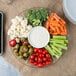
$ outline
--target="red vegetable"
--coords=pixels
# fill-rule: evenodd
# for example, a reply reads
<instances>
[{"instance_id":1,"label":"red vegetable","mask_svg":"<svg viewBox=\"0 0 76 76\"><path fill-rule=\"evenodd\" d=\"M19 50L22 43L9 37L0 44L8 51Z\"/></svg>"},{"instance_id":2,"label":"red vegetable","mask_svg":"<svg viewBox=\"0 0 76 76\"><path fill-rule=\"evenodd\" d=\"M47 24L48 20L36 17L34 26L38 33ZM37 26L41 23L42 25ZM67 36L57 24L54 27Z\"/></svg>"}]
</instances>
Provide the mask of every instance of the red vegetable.
<instances>
[{"instance_id":1,"label":"red vegetable","mask_svg":"<svg viewBox=\"0 0 76 76\"><path fill-rule=\"evenodd\" d=\"M13 40L9 41L9 45L12 47L14 47L16 44L16 40L14 38Z\"/></svg>"},{"instance_id":2,"label":"red vegetable","mask_svg":"<svg viewBox=\"0 0 76 76\"><path fill-rule=\"evenodd\" d=\"M38 60L39 64L40 63L42 62L42 58L39 57Z\"/></svg>"},{"instance_id":3,"label":"red vegetable","mask_svg":"<svg viewBox=\"0 0 76 76\"><path fill-rule=\"evenodd\" d=\"M34 50L33 50L35 53L38 52L38 48L34 48Z\"/></svg>"},{"instance_id":4,"label":"red vegetable","mask_svg":"<svg viewBox=\"0 0 76 76\"><path fill-rule=\"evenodd\" d=\"M42 53L42 49L40 49L39 48L38 53Z\"/></svg>"},{"instance_id":5,"label":"red vegetable","mask_svg":"<svg viewBox=\"0 0 76 76\"><path fill-rule=\"evenodd\" d=\"M40 59L42 56L43 58L43 54L39 54Z\"/></svg>"},{"instance_id":6,"label":"red vegetable","mask_svg":"<svg viewBox=\"0 0 76 76\"><path fill-rule=\"evenodd\" d=\"M40 54L38 53L34 54L37 56Z\"/></svg>"},{"instance_id":7,"label":"red vegetable","mask_svg":"<svg viewBox=\"0 0 76 76\"><path fill-rule=\"evenodd\" d=\"M48 60L47 59L45 56L43 59L44 62Z\"/></svg>"},{"instance_id":8,"label":"red vegetable","mask_svg":"<svg viewBox=\"0 0 76 76\"><path fill-rule=\"evenodd\" d=\"M35 61L37 62L38 61L38 57L35 57Z\"/></svg>"},{"instance_id":9,"label":"red vegetable","mask_svg":"<svg viewBox=\"0 0 76 76\"><path fill-rule=\"evenodd\" d=\"M43 62L44 67L46 64L46 62Z\"/></svg>"},{"instance_id":10,"label":"red vegetable","mask_svg":"<svg viewBox=\"0 0 76 76\"><path fill-rule=\"evenodd\" d=\"M43 54L47 54L46 51L43 51Z\"/></svg>"},{"instance_id":11,"label":"red vegetable","mask_svg":"<svg viewBox=\"0 0 76 76\"><path fill-rule=\"evenodd\" d=\"M30 56L30 63L32 63L36 66L40 67L40 68L45 66L46 65L50 65L51 64L51 60L52 60L50 55L47 50L43 49L45 48L40 49L38 48L34 48L34 50L32 51L34 51L33 55Z\"/></svg>"},{"instance_id":12,"label":"red vegetable","mask_svg":"<svg viewBox=\"0 0 76 76\"><path fill-rule=\"evenodd\" d=\"M50 55L48 54L45 55L47 56L45 57L50 58Z\"/></svg>"},{"instance_id":13,"label":"red vegetable","mask_svg":"<svg viewBox=\"0 0 76 76\"><path fill-rule=\"evenodd\" d=\"M42 63L38 63L38 65L36 65L40 68L44 66Z\"/></svg>"},{"instance_id":14,"label":"red vegetable","mask_svg":"<svg viewBox=\"0 0 76 76\"><path fill-rule=\"evenodd\" d=\"M52 63L50 61L46 61L46 65L50 65Z\"/></svg>"},{"instance_id":15,"label":"red vegetable","mask_svg":"<svg viewBox=\"0 0 76 76\"><path fill-rule=\"evenodd\" d=\"M34 62L35 67L37 64L37 62Z\"/></svg>"},{"instance_id":16,"label":"red vegetable","mask_svg":"<svg viewBox=\"0 0 76 76\"><path fill-rule=\"evenodd\" d=\"M22 45L27 46L28 44L29 43L23 42L22 41Z\"/></svg>"},{"instance_id":17,"label":"red vegetable","mask_svg":"<svg viewBox=\"0 0 76 76\"><path fill-rule=\"evenodd\" d=\"M32 55L29 57L33 60L34 59L34 55Z\"/></svg>"},{"instance_id":18,"label":"red vegetable","mask_svg":"<svg viewBox=\"0 0 76 76\"><path fill-rule=\"evenodd\" d=\"M50 58L47 60L51 62L53 60Z\"/></svg>"},{"instance_id":19,"label":"red vegetable","mask_svg":"<svg viewBox=\"0 0 76 76\"><path fill-rule=\"evenodd\" d=\"M30 63L34 63L34 62L31 58L29 61Z\"/></svg>"}]
</instances>

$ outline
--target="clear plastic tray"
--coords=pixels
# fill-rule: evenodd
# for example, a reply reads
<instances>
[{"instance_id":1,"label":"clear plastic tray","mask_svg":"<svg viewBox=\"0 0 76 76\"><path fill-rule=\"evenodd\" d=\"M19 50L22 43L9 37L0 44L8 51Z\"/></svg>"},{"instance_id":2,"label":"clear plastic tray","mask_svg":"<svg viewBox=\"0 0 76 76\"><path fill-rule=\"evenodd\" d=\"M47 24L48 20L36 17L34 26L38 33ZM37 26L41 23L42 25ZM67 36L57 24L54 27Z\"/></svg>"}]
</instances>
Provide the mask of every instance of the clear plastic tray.
<instances>
[{"instance_id":1,"label":"clear plastic tray","mask_svg":"<svg viewBox=\"0 0 76 76\"><path fill-rule=\"evenodd\" d=\"M21 59L17 57L16 55L14 55L14 52L12 51L12 53L20 63L33 68L37 68L37 66L35 66L29 62L29 56L27 60ZM20 14L18 14L18 16L21 16L25 18L26 17L26 12L27 10L24 10ZM70 36L69 36L69 26L66 24L66 27L67 27L67 32L68 32L67 38L69 40ZM52 63L52 64L55 64L62 56L59 59L56 59L55 57ZM47 8L49 15L51 14L52 11L48 9ZM66 51L62 51L63 52L63 56L65 54ZM68 49L69 49L70 45L68 44L67 46L68 46ZM39 8L32 8L32 9L39 9ZM51 65L49 65L50 67ZM64 18L63 18L64 19ZM66 22L67 23L67 22ZM13 50L13 49L12 49ZM67 50L68 51L68 50ZM47 67L47 66L46 66Z\"/></svg>"}]
</instances>

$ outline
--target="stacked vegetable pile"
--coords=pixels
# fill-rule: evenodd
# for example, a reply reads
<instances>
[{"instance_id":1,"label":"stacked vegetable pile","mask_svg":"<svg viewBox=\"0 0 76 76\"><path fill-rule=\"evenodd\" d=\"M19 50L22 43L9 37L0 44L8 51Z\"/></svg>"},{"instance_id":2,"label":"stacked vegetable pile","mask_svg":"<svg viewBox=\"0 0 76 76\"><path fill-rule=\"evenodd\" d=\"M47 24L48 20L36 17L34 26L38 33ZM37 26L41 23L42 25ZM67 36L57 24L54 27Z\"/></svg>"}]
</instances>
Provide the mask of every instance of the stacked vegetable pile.
<instances>
[{"instance_id":1,"label":"stacked vegetable pile","mask_svg":"<svg viewBox=\"0 0 76 76\"><path fill-rule=\"evenodd\" d=\"M62 50L67 50L67 45L68 41L66 37L67 33L66 24L66 22L62 19L55 13L52 13L51 16L48 15L48 11L46 9L42 8L41 8L37 10L31 9L27 10L27 18L25 18L18 16L12 20L12 24L9 30L8 31L8 36L9 34L11 41L10 39L9 44L12 48L13 47L14 54L20 58L24 59L25 60L29 58L29 62L35 65L36 66L40 67L44 67L45 65L49 65L54 61L53 58L59 59L62 55L63 54ZM44 26L48 31L50 35L50 39L48 44L44 47L43 48L39 48L31 47L33 46L29 44L28 39L28 34L30 30L34 27L36 27L37 26Z\"/></svg>"},{"instance_id":2,"label":"stacked vegetable pile","mask_svg":"<svg viewBox=\"0 0 76 76\"><path fill-rule=\"evenodd\" d=\"M36 26L40 26L44 24L42 23L48 19L48 15L47 10L46 10L42 8L38 9L40 10L35 10L31 9L27 10L27 17L31 25L35 27Z\"/></svg>"},{"instance_id":3,"label":"stacked vegetable pile","mask_svg":"<svg viewBox=\"0 0 76 76\"><path fill-rule=\"evenodd\" d=\"M62 50L67 50L67 46L68 40L67 41L66 36L53 36L52 40L51 38L49 43L50 44L45 47L51 55L53 58L53 56L57 58L57 59L60 58L61 54L62 56Z\"/></svg>"},{"instance_id":4,"label":"stacked vegetable pile","mask_svg":"<svg viewBox=\"0 0 76 76\"><path fill-rule=\"evenodd\" d=\"M50 65L52 60L50 55L47 50L43 49L45 48L40 49L38 48L34 48L34 50L32 51L34 51L33 55L30 56L30 61L29 59L30 63L32 63L36 66L40 67L44 67L46 65Z\"/></svg>"},{"instance_id":5,"label":"stacked vegetable pile","mask_svg":"<svg viewBox=\"0 0 76 76\"><path fill-rule=\"evenodd\" d=\"M12 48L13 47L14 54L20 58L22 58L26 60L28 57L29 56L33 53L33 48L28 42L26 38L16 38L14 39L10 41L9 40L9 44Z\"/></svg>"}]
</instances>

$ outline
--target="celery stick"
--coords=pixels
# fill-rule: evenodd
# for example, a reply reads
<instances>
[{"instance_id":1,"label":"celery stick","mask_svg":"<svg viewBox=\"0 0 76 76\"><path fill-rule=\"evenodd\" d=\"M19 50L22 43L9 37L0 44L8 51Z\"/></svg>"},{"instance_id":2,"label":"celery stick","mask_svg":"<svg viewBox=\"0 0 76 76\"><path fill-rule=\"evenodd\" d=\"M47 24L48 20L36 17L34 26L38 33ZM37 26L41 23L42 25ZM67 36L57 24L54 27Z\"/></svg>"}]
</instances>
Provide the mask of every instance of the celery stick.
<instances>
[{"instance_id":1,"label":"celery stick","mask_svg":"<svg viewBox=\"0 0 76 76\"><path fill-rule=\"evenodd\" d=\"M53 57L54 54L50 46L48 45L47 44L44 48L48 50L48 51Z\"/></svg>"},{"instance_id":2,"label":"celery stick","mask_svg":"<svg viewBox=\"0 0 76 76\"><path fill-rule=\"evenodd\" d=\"M61 51L63 49L61 48L57 48Z\"/></svg>"},{"instance_id":3,"label":"celery stick","mask_svg":"<svg viewBox=\"0 0 76 76\"><path fill-rule=\"evenodd\" d=\"M54 43L52 42L56 43L59 43L64 44L64 40L52 40L49 42Z\"/></svg>"},{"instance_id":4,"label":"celery stick","mask_svg":"<svg viewBox=\"0 0 76 76\"><path fill-rule=\"evenodd\" d=\"M51 46L50 48L48 44L47 46L43 47L48 50L49 54L53 57L54 56L58 59L61 55L61 53L59 53L51 48Z\"/></svg>"},{"instance_id":5,"label":"celery stick","mask_svg":"<svg viewBox=\"0 0 76 76\"><path fill-rule=\"evenodd\" d=\"M55 47L57 46L51 45L52 48L57 51L61 51Z\"/></svg>"},{"instance_id":6,"label":"celery stick","mask_svg":"<svg viewBox=\"0 0 76 76\"><path fill-rule=\"evenodd\" d=\"M53 48L54 51L55 49L55 53L56 51L59 56L62 55L62 52L59 50L53 45L50 46Z\"/></svg>"},{"instance_id":7,"label":"celery stick","mask_svg":"<svg viewBox=\"0 0 76 76\"><path fill-rule=\"evenodd\" d=\"M65 41L66 37L67 36L53 36L53 38L58 39L64 39Z\"/></svg>"},{"instance_id":8,"label":"celery stick","mask_svg":"<svg viewBox=\"0 0 76 76\"><path fill-rule=\"evenodd\" d=\"M53 45L59 48L61 48L65 50L67 50L67 47L63 45L61 45L54 43Z\"/></svg>"},{"instance_id":9,"label":"celery stick","mask_svg":"<svg viewBox=\"0 0 76 76\"><path fill-rule=\"evenodd\" d=\"M68 45L66 44L59 44L66 47Z\"/></svg>"},{"instance_id":10,"label":"celery stick","mask_svg":"<svg viewBox=\"0 0 76 76\"><path fill-rule=\"evenodd\" d=\"M57 59L61 57L60 56L62 55L62 52L59 52L53 49L53 51L55 55L54 55Z\"/></svg>"},{"instance_id":11,"label":"celery stick","mask_svg":"<svg viewBox=\"0 0 76 76\"><path fill-rule=\"evenodd\" d=\"M64 40L65 43L68 43L68 40Z\"/></svg>"}]
</instances>

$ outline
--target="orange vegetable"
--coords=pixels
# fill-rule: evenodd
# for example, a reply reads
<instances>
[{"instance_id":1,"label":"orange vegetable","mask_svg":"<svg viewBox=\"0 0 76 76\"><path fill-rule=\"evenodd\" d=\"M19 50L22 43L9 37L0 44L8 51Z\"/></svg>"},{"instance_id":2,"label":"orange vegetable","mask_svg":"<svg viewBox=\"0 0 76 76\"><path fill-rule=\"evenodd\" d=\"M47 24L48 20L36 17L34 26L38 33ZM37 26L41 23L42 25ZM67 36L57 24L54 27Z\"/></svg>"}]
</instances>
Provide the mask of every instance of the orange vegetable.
<instances>
[{"instance_id":1,"label":"orange vegetable","mask_svg":"<svg viewBox=\"0 0 76 76\"><path fill-rule=\"evenodd\" d=\"M52 13L46 24L46 26L45 26L47 30L48 30L51 35L67 35L66 25L65 27L66 22L62 19L55 13Z\"/></svg>"}]
</instances>

